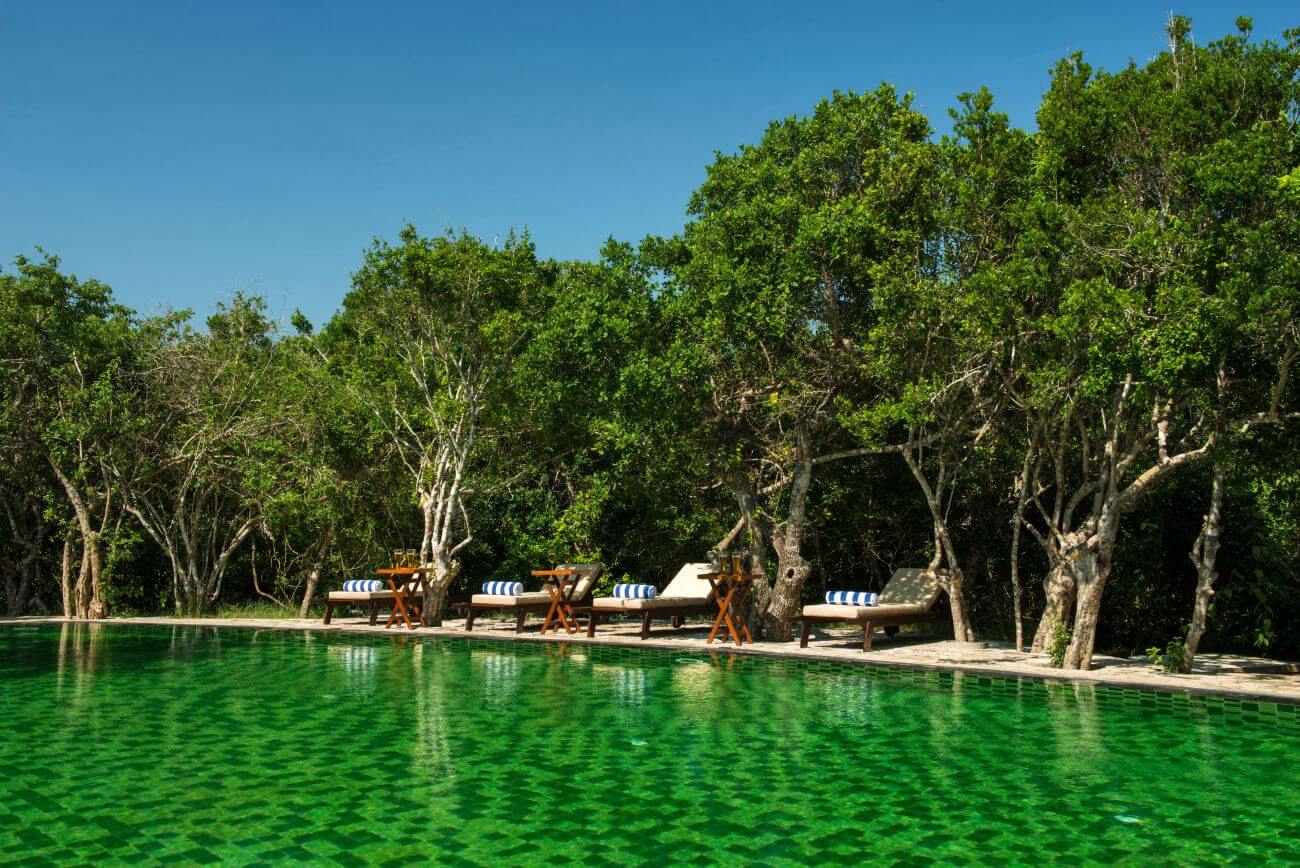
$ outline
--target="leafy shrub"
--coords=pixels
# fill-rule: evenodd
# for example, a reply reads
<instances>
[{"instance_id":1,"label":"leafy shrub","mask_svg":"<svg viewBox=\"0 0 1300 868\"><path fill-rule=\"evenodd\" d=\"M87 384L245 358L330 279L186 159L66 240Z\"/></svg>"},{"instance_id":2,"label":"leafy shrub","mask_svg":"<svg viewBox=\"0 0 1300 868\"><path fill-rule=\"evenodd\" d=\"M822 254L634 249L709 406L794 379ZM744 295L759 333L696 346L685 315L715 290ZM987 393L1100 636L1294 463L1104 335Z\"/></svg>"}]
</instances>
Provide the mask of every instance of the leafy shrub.
<instances>
[{"instance_id":1,"label":"leafy shrub","mask_svg":"<svg viewBox=\"0 0 1300 868\"><path fill-rule=\"evenodd\" d=\"M1183 640L1175 638L1171 640L1163 650L1158 647L1148 648L1146 653L1152 665L1168 673L1183 673L1188 671L1185 665L1186 649Z\"/></svg>"},{"instance_id":2,"label":"leafy shrub","mask_svg":"<svg viewBox=\"0 0 1300 868\"><path fill-rule=\"evenodd\" d=\"M1048 651L1050 659L1050 665L1054 668L1063 668L1065 657L1072 639L1072 630L1063 623L1059 623L1050 643Z\"/></svg>"}]
</instances>

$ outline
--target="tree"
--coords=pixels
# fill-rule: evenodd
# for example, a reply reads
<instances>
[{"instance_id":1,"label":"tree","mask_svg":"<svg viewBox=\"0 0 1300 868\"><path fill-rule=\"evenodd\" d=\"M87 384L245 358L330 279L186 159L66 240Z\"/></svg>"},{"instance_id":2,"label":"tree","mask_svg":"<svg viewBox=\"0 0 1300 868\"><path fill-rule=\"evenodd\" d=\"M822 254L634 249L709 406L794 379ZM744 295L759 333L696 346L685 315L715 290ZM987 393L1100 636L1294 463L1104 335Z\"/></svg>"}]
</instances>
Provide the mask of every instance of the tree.
<instances>
[{"instance_id":1,"label":"tree","mask_svg":"<svg viewBox=\"0 0 1300 868\"><path fill-rule=\"evenodd\" d=\"M135 450L115 466L127 494L125 507L166 556L171 567L173 603L178 614L198 616L218 600L233 555L259 524L259 498L285 476L299 441L292 421L276 411L273 375L276 347L274 331L260 298L236 294L229 304L219 304L205 335L183 325L187 312L147 322L141 334L148 350L137 381L148 402L134 437Z\"/></svg>"},{"instance_id":2,"label":"tree","mask_svg":"<svg viewBox=\"0 0 1300 868\"><path fill-rule=\"evenodd\" d=\"M1220 405L1240 408L1236 429L1279 420L1277 403L1245 407L1254 395L1276 396L1285 391L1291 355L1265 360L1253 353L1239 312L1266 306L1274 323L1295 322L1294 296L1277 288L1293 285L1295 217L1284 180L1294 172L1297 45L1251 44L1244 33L1201 48L1189 42L1184 22L1175 18L1170 27L1171 48L1142 69L1133 65L1118 74L1095 74L1077 55L1059 65L1040 114L1039 155L1045 223L1058 226L1063 250L1059 294L1043 300L1038 317L1027 326L1024 354L1035 361L1025 376L1047 476L1035 472L1031 495L1042 523L1035 531L1052 551L1057 577L1034 647L1042 647L1045 631L1061 630L1070 593L1075 594L1073 631L1065 666L1088 669L1122 517L1168 476L1210 457L1222 438L1215 417ZM1260 390L1260 379L1273 381L1273 388ZM1050 509L1039 497L1051 491ZM1283 254L1262 259L1263 250Z\"/></svg>"},{"instance_id":3,"label":"tree","mask_svg":"<svg viewBox=\"0 0 1300 868\"><path fill-rule=\"evenodd\" d=\"M432 565L429 614L439 619L447 591L461 568L457 555L474 539L466 499L483 462L492 454L499 423L508 409L495 402L506 372L530 333L530 304L538 286L549 278L527 237L510 236L497 248L464 233L425 239L409 224L402 232L399 246L376 241L356 275L341 318L331 325L328 341L333 369L374 425L375 444L392 451L405 469L423 519L420 562Z\"/></svg>"},{"instance_id":4,"label":"tree","mask_svg":"<svg viewBox=\"0 0 1300 868\"><path fill-rule=\"evenodd\" d=\"M732 493L761 570L769 541L777 559L773 585L760 584L754 594L761 635L789 638L788 619L799 612L803 586L813 568L803 553L814 468L840 452L830 446L845 436L835 423L834 403L861 360L861 345L873 318L875 288L892 261L915 254L925 241L935 163L926 119L889 85L867 94L839 93L819 104L808 118L790 118L770 125L759 144L716 158L692 201L671 288L671 312L681 331L671 353L692 361L700 419L711 433L716 474Z\"/></svg>"},{"instance_id":5,"label":"tree","mask_svg":"<svg viewBox=\"0 0 1300 868\"><path fill-rule=\"evenodd\" d=\"M117 491L105 464L119 443L131 411L123 374L132 365L132 320L128 311L113 301L110 288L96 281L83 281L61 272L59 258L41 252L42 259L15 258L16 274L0 274L0 341L6 348L8 375L4 379L5 415L3 429L7 453L38 457L47 466L66 502L81 541L80 573L75 588L65 589L65 616L82 618L104 617L103 581L103 538L118 513ZM40 480L30 459L13 464L26 472L17 479L19 506L11 518L24 524L30 521Z\"/></svg>"}]
</instances>

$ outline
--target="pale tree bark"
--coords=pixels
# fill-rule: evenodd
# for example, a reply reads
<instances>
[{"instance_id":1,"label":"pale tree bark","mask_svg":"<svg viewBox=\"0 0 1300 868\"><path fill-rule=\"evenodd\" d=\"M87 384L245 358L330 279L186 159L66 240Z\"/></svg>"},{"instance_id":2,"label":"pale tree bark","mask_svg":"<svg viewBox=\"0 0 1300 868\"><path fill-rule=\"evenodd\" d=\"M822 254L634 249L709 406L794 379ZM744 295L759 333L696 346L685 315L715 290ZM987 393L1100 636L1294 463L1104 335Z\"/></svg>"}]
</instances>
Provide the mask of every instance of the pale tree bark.
<instances>
[{"instance_id":1,"label":"pale tree bark","mask_svg":"<svg viewBox=\"0 0 1300 868\"><path fill-rule=\"evenodd\" d=\"M149 367L140 373L141 389L152 398L154 417L130 453L124 448L114 455L114 473L125 493L123 507L167 557L171 569L173 606L178 615L199 616L218 601L231 560L259 523L258 493L250 487L246 467L263 462L260 446L278 438L290 441L297 433L285 415L269 407L267 384L272 376L276 350L218 342L211 337L188 337L158 346ZM261 472L273 478L279 468L262 465Z\"/></svg>"},{"instance_id":2,"label":"pale tree bark","mask_svg":"<svg viewBox=\"0 0 1300 868\"><path fill-rule=\"evenodd\" d=\"M1051 562L1045 576L1043 584L1045 599L1045 605L1031 644L1031 653L1046 653L1057 631L1063 627L1068 628L1075 603L1075 585L1074 576L1063 559L1056 559Z\"/></svg>"},{"instance_id":3,"label":"pale tree bark","mask_svg":"<svg viewBox=\"0 0 1300 868\"><path fill-rule=\"evenodd\" d=\"M264 516L260 516L257 523L257 533L253 534L251 560L254 589L258 595L286 608L296 608L299 618L306 618L318 587L324 563L329 554L336 527L332 522L326 525L320 535L301 550L294 550L288 534L279 539ZM270 590L263 589L259 582L257 536L264 538L267 544L266 554L274 579Z\"/></svg>"},{"instance_id":4,"label":"pale tree bark","mask_svg":"<svg viewBox=\"0 0 1300 868\"><path fill-rule=\"evenodd\" d=\"M474 540L465 498L474 460L482 454L480 429L493 383L515 357L529 330L522 328L508 344L492 348L479 331L484 277L472 268L453 275L458 303L454 321L422 307L398 310L375 326L374 335L389 336L395 322L405 330L392 350L404 369L383 406L373 402L367 389L348 388L355 397L369 407L405 466L418 497L423 521L419 560L429 571L425 578L430 596L425 602L425 615L434 623L440 622L449 589L461 571L457 555Z\"/></svg>"},{"instance_id":5,"label":"pale tree bark","mask_svg":"<svg viewBox=\"0 0 1300 868\"><path fill-rule=\"evenodd\" d=\"M1017 499L1016 509L1012 521L1013 526L1010 553L1010 580L1012 591L1014 630L1016 649L1019 653L1024 651L1022 596L1019 568L1020 544L1026 511L1029 501L1029 488L1037 450L1037 438L1033 437L1026 452L1021 473L1017 478L1014 489Z\"/></svg>"},{"instance_id":6,"label":"pale tree bark","mask_svg":"<svg viewBox=\"0 0 1300 868\"><path fill-rule=\"evenodd\" d=\"M227 509L213 501L214 492L192 492L188 486L173 491L165 487L139 492L125 507L167 556L172 568L174 605L178 615L195 616L203 614L218 598L231 558L257 525L257 518L229 514Z\"/></svg>"},{"instance_id":7,"label":"pale tree bark","mask_svg":"<svg viewBox=\"0 0 1300 868\"><path fill-rule=\"evenodd\" d=\"M1043 526L1042 531L1022 515L1020 526L1029 531L1043 550L1048 564L1042 582L1045 603L1031 645L1031 653L1046 653L1058 632L1069 627L1074 610L1076 588L1074 574L1069 568L1065 552L1077 547L1077 538L1070 531L1075 509L1091 491L1092 465L1086 430L1078 424L1081 475L1088 481L1069 497L1067 460L1072 434L1078 421L1070 402L1072 396L1066 395L1059 410L1061 417L1058 423L1050 424L1042 414L1032 418L1033 442L1051 444L1050 457L1041 450L1037 452L1021 493L1034 506ZM1045 462L1050 461L1050 482L1041 480ZM1041 497L1049 488L1053 494L1050 507Z\"/></svg>"},{"instance_id":8,"label":"pale tree bark","mask_svg":"<svg viewBox=\"0 0 1300 868\"><path fill-rule=\"evenodd\" d=\"M1225 360L1221 358L1217 374L1218 406L1194 414L1183 410L1186 432L1176 437L1173 430L1182 408L1169 396L1148 393L1143 396L1133 375L1126 375L1095 427L1101 445L1093 460L1087 428L1076 416L1081 463L1080 483L1062 511L1048 524L1076 585L1074 630L1064 664L1066 668L1088 669L1091 665L1104 591L1110 574L1121 518L1165 479L1210 457L1230 427L1243 434L1260 425L1275 424L1296 415L1283 413L1280 405L1291 367L1298 356L1289 349L1281 356L1266 410L1227 422L1224 415L1230 387ZM1075 508L1089 501L1091 505L1077 525L1072 518ZM1058 504L1066 486L1057 474Z\"/></svg>"},{"instance_id":9,"label":"pale tree bark","mask_svg":"<svg viewBox=\"0 0 1300 868\"><path fill-rule=\"evenodd\" d=\"M82 570L77 583L75 597L75 617L81 619L105 617L105 608L100 595L102 566L101 535L98 529L94 526L86 498L52 458L49 463L72 507L80 530L83 546Z\"/></svg>"},{"instance_id":10,"label":"pale tree bark","mask_svg":"<svg viewBox=\"0 0 1300 868\"><path fill-rule=\"evenodd\" d=\"M473 447L480 405L476 396L466 407L466 414L450 426L431 460L426 460L417 478L420 482L418 488L424 523L420 560L421 564L432 567L432 576L426 576L430 598L425 602L425 615L433 623L439 623L443 615L447 595L461 568L455 556L473 541L473 534L464 500L464 477Z\"/></svg>"},{"instance_id":11,"label":"pale tree bark","mask_svg":"<svg viewBox=\"0 0 1300 868\"><path fill-rule=\"evenodd\" d=\"M309 572L299 609L299 618L305 619L307 617L318 586L320 575L332 541L335 528L331 523L327 528L319 544L318 551L314 566Z\"/></svg>"},{"instance_id":12,"label":"pale tree bark","mask_svg":"<svg viewBox=\"0 0 1300 868\"><path fill-rule=\"evenodd\" d=\"M68 618L76 617L73 602L73 591L71 583L71 575L74 546L74 530L70 528L65 532L62 552L61 575L61 598L63 617Z\"/></svg>"},{"instance_id":13,"label":"pale tree bark","mask_svg":"<svg viewBox=\"0 0 1300 868\"><path fill-rule=\"evenodd\" d=\"M801 423L795 430L795 459L788 494L788 503L784 519L773 528L772 541L777 557L777 570L770 597L760 626L765 637L783 641L791 639L790 619L798 615L801 609L801 597L802 589L811 572L811 566L801 553L806 524L806 511L808 494L812 479L811 437L807 425Z\"/></svg>"},{"instance_id":14,"label":"pale tree bark","mask_svg":"<svg viewBox=\"0 0 1300 868\"><path fill-rule=\"evenodd\" d=\"M1220 541L1222 522L1222 507L1224 483L1224 473L1222 465L1216 462L1213 468L1210 507L1204 518L1201 530L1194 544L1190 557L1197 570L1197 585L1192 618L1185 642L1184 670L1190 672L1201 640L1207 628L1209 608L1218 576L1216 564Z\"/></svg>"},{"instance_id":15,"label":"pale tree bark","mask_svg":"<svg viewBox=\"0 0 1300 868\"><path fill-rule=\"evenodd\" d=\"M1108 414L1103 414L1101 430L1104 436L1100 458L1095 462L1094 477L1084 483L1071 502L1081 500L1081 494L1091 493L1092 508L1073 533L1061 533L1062 542L1069 546L1064 553L1076 586L1075 618L1072 638L1064 660L1065 669L1090 669L1104 592L1110 574L1121 517L1167 476L1206 457L1217 440L1213 431L1196 444L1187 444L1181 452L1171 450L1170 428L1175 408L1174 402L1156 394L1150 398L1150 411L1144 411L1134 400L1136 386L1130 374L1117 391ZM1137 461L1154 448L1154 459L1130 482L1125 482Z\"/></svg>"},{"instance_id":16,"label":"pale tree bark","mask_svg":"<svg viewBox=\"0 0 1300 868\"><path fill-rule=\"evenodd\" d=\"M964 591L964 577L946 518L943 499L950 480L947 463L942 447L938 451L936 474L933 484L924 469L924 450L914 430L909 437L909 445L901 453L923 494L932 519L935 550L929 568L949 598L954 638L959 641L974 641L975 636L969 620Z\"/></svg>"}]
</instances>

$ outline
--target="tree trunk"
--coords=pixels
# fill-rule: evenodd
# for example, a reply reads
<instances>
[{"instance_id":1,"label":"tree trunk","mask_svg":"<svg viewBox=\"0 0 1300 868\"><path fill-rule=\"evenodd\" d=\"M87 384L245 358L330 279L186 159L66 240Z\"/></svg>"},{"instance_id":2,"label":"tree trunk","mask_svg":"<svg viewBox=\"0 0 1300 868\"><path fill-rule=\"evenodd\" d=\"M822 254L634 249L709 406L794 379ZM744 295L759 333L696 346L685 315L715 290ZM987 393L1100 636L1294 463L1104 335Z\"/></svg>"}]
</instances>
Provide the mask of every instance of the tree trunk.
<instances>
[{"instance_id":1,"label":"tree trunk","mask_svg":"<svg viewBox=\"0 0 1300 868\"><path fill-rule=\"evenodd\" d=\"M308 617L310 606L315 595L319 580L319 567L310 571L299 608L298 615L299 619L304 619Z\"/></svg>"},{"instance_id":2,"label":"tree trunk","mask_svg":"<svg viewBox=\"0 0 1300 868\"><path fill-rule=\"evenodd\" d=\"M1075 602L1075 585L1074 578L1064 559L1058 558L1051 564L1043 581L1043 587L1046 601L1043 613L1038 625L1031 647L1032 653L1046 653L1058 629L1063 625L1068 626L1068 619Z\"/></svg>"},{"instance_id":3,"label":"tree trunk","mask_svg":"<svg viewBox=\"0 0 1300 868\"><path fill-rule=\"evenodd\" d=\"M1025 454L1021 472L1016 481L1017 506L1012 520L1013 530L1010 553L1010 578L1012 589L1014 632L1017 652L1024 652L1022 593L1019 569L1020 543L1024 527L1025 513L1028 504L1038 440L1035 433Z\"/></svg>"},{"instance_id":4,"label":"tree trunk","mask_svg":"<svg viewBox=\"0 0 1300 868\"><path fill-rule=\"evenodd\" d=\"M424 602L424 613L426 621L432 624L440 622L443 615L448 591L459 574L461 567L460 561L451 557L447 550L435 546L431 561L434 567L432 581L426 580L428 587L428 597Z\"/></svg>"},{"instance_id":5,"label":"tree trunk","mask_svg":"<svg viewBox=\"0 0 1300 868\"><path fill-rule=\"evenodd\" d=\"M75 617L75 612L73 608L73 601L71 579L71 573L74 531L70 529L65 533L62 558L61 583L61 596L63 615L66 619Z\"/></svg>"},{"instance_id":6,"label":"tree trunk","mask_svg":"<svg viewBox=\"0 0 1300 868\"><path fill-rule=\"evenodd\" d=\"M333 524L327 526L319 545L318 554L315 565L308 575L307 583L300 606L298 615L300 619L306 619L318 586L320 573L328 553L334 530Z\"/></svg>"},{"instance_id":7,"label":"tree trunk","mask_svg":"<svg viewBox=\"0 0 1300 868\"><path fill-rule=\"evenodd\" d=\"M82 555L80 561L78 578L74 587L73 599L74 605L74 617L81 620L87 619L89 613L88 596L88 579L90 567L87 544L83 536L82 547Z\"/></svg>"},{"instance_id":8,"label":"tree trunk","mask_svg":"<svg viewBox=\"0 0 1300 868\"><path fill-rule=\"evenodd\" d=\"M90 588L93 597L87 600L84 606L79 598L77 608L77 618L89 618L93 610L102 618L103 605L99 597L101 568L100 551L100 535L92 526L88 509L84 500L72 482L51 458L49 463L56 477L64 489L72 507L81 531L83 540L83 574L78 583L79 592L85 585L85 571L89 570Z\"/></svg>"},{"instance_id":9,"label":"tree trunk","mask_svg":"<svg viewBox=\"0 0 1300 868\"><path fill-rule=\"evenodd\" d=\"M968 642L975 641L975 635L971 626L964 591L964 572L960 569L937 570L937 577L941 586L949 596L954 635L955 640Z\"/></svg>"},{"instance_id":10,"label":"tree trunk","mask_svg":"<svg viewBox=\"0 0 1300 868\"><path fill-rule=\"evenodd\" d=\"M946 469L941 459L938 472L938 483L932 487L919 461L913 456L910 445L902 454L906 463L921 489L932 517L935 551L929 568L949 597L954 639L958 641L974 641L974 634L970 624L964 596L964 579L955 548L944 517L942 499ZM947 570L940 570L938 566L946 560L948 566Z\"/></svg>"},{"instance_id":11,"label":"tree trunk","mask_svg":"<svg viewBox=\"0 0 1300 868\"><path fill-rule=\"evenodd\" d=\"M1216 462L1213 469L1210 509L1204 518L1203 526L1194 545L1191 558L1197 569L1197 586L1192 619L1185 642L1184 671L1190 671L1202 637L1206 631L1209 605L1214 592L1213 587L1218 577L1216 565L1217 555L1220 544L1224 475L1222 465Z\"/></svg>"},{"instance_id":12,"label":"tree trunk","mask_svg":"<svg viewBox=\"0 0 1300 868\"><path fill-rule=\"evenodd\" d=\"M811 482L812 468L809 432L801 425L796 436L798 454L797 463L790 488L787 516L773 531L773 543L777 557L777 570L770 599L758 626L764 638L787 641L791 638L790 619L798 615L801 609L801 597L804 584L811 572L811 566L802 555L802 542L806 525L807 497Z\"/></svg>"},{"instance_id":13,"label":"tree trunk","mask_svg":"<svg viewBox=\"0 0 1300 868\"><path fill-rule=\"evenodd\" d=\"M771 598L772 590L768 580L767 558L768 536L762 520L758 514L757 498L750 477L738 471L728 477L728 484L736 500L747 539L747 549L751 557L751 571L763 577L753 583L750 594L745 603L743 614L755 637L762 638L763 621Z\"/></svg>"},{"instance_id":14,"label":"tree trunk","mask_svg":"<svg viewBox=\"0 0 1300 868\"><path fill-rule=\"evenodd\" d=\"M1070 565L1076 584L1077 598L1073 634L1064 662L1064 669L1090 670L1102 601L1111 566L1117 529L1115 525L1117 516L1113 514L1101 518L1099 532L1085 544L1075 548Z\"/></svg>"}]
</instances>

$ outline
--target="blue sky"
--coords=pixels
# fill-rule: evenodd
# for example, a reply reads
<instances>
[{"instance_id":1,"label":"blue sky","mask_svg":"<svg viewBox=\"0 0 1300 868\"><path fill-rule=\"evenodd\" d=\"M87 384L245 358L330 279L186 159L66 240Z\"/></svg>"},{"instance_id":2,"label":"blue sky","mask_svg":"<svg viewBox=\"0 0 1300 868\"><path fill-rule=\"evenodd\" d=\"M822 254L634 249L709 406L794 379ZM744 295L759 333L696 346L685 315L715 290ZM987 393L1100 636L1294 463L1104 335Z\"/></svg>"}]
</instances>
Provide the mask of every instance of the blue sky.
<instances>
[{"instance_id":1,"label":"blue sky","mask_svg":"<svg viewBox=\"0 0 1300 868\"><path fill-rule=\"evenodd\" d=\"M1157 54L1170 2L1078 3L645 3L191 3L48 2L6 3L0 31L0 255L6 261L38 244L63 257L66 269L111 283L122 301L148 312L172 305L206 312L237 288L259 291L283 317L298 306L319 323L337 307L371 237L393 237L407 219L428 233L463 226L485 238L527 226L544 257L593 257L606 236L632 240L680 228L686 202L713 153L757 140L769 119L804 113L834 89L865 90L885 79L915 93L918 105L942 131L956 94L987 84L1016 123L1029 127L1053 60L1077 48L1094 64L1112 68ZM1202 42L1231 32L1236 15L1254 16L1257 36L1275 37L1300 23L1294 3L1179 3Z\"/></svg>"}]
</instances>

